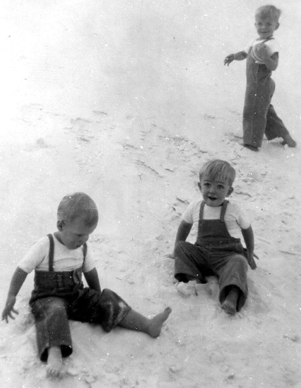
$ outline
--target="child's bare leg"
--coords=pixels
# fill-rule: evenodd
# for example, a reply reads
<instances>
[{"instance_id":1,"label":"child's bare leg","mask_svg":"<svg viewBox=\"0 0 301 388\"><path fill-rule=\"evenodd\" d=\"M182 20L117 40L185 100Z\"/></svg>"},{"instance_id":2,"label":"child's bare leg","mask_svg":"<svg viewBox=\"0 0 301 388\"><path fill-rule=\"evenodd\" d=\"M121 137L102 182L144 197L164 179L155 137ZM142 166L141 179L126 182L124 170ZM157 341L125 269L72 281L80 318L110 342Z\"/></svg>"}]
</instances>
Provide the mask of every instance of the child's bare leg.
<instances>
[{"instance_id":1,"label":"child's bare leg","mask_svg":"<svg viewBox=\"0 0 301 388\"><path fill-rule=\"evenodd\" d=\"M201 283L201 280L198 278L188 275L186 275L186 278L188 282L191 281L195 281L197 283Z\"/></svg>"},{"instance_id":2,"label":"child's bare leg","mask_svg":"<svg viewBox=\"0 0 301 388\"><path fill-rule=\"evenodd\" d=\"M54 346L49 348L48 353L47 367L46 368L47 372L47 376L52 377L59 377L59 378L63 377L63 363L62 359L61 348L57 346Z\"/></svg>"},{"instance_id":3,"label":"child's bare leg","mask_svg":"<svg viewBox=\"0 0 301 388\"><path fill-rule=\"evenodd\" d=\"M230 289L226 298L222 304L222 309L227 313L231 315L234 315L237 311L237 307L236 309L238 299L240 295L241 292L239 288L235 286L232 286Z\"/></svg>"},{"instance_id":4,"label":"child's bare leg","mask_svg":"<svg viewBox=\"0 0 301 388\"><path fill-rule=\"evenodd\" d=\"M160 335L163 324L167 319L171 312L171 308L167 307L164 311L151 318L150 319L140 314L133 310L130 310L129 312L118 325L128 329L135 330L147 333L149 335L154 338L158 337Z\"/></svg>"}]
</instances>

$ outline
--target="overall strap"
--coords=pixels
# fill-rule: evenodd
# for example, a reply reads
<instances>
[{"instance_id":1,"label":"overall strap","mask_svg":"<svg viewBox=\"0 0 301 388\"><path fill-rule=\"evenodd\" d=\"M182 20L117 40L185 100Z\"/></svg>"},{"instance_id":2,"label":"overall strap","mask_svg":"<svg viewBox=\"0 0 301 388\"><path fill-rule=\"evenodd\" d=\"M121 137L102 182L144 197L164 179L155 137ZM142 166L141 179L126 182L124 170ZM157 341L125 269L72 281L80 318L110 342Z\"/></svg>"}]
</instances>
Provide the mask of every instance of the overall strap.
<instances>
[{"instance_id":1,"label":"overall strap","mask_svg":"<svg viewBox=\"0 0 301 388\"><path fill-rule=\"evenodd\" d=\"M87 253L87 245L85 242L83 245L83 263L84 265Z\"/></svg>"},{"instance_id":2,"label":"overall strap","mask_svg":"<svg viewBox=\"0 0 301 388\"><path fill-rule=\"evenodd\" d=\"M49 239L50 244L49 253L49 272L53 272L54 255L54 240L52 234L48 234L47 236Z\"/></svg>"},{"instance_id":3,"label":"overall strap","mask_svg":"<svg viewBox=\"0 0 301 388\"><path fill-rule=\"evenodd\" d=\"M273 37L269 37L265 39L260 43L265 43L270 40L272 40L275 38ZM251 45L251 48L255 42L262 39L258 38L256 39L254 39Z\"/></svg>"},{"instance_id":4,"label":"overall strap","mask_svg":"<svg viewBox=\"0 0 301 388\"><path fill-rule=\"evenodd\" d=\"M53 272L54 268L53 266L54 262L54 240L52 234L48 234L47 236L49 239L50 244L49 253L49 272ZM83 263L84 265L87 253L87 245L85 242L83 245Z\"/></svg>"},{"instance_id":5,"label":"overall strap","mask_svg":"<svg viewBox=\"0 0 301 388\"><path fill-rule=\"evenodd\" d=\"M230 202L226 200L223 203L220 216L220 220L223 224L225 222L224 219L228 203Z\"/></svg>"},{"instance_id":6,"label":"overall strap","mask_svg":"<svg viewBox=\"0 0 301 388\"><path fill-rule=\"evenodd\" d=\"M202 201L200 206L199 221L200 222L204 221L203 220L203 216L204 212L205 201Z\"/></svg>"}]
</instances>

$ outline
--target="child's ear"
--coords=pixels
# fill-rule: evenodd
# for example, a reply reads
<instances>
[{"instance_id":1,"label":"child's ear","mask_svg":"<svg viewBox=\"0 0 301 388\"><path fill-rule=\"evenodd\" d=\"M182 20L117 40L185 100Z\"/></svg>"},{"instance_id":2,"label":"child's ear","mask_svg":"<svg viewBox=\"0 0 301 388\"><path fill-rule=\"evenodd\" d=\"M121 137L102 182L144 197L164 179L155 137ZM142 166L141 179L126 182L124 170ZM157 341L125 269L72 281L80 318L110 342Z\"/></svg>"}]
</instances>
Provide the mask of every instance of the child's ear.
<instances>
[{"instance_id":1,"label":"child's ear","mask_svg":"<svg viewBox=\"0 0 301 388\"><path fill-rule=\"evenodd\" d=\"M234 190L232 186L228 191L227 196L228 197L232 194L233 190Z\"/></svg>"},{"instance_id":2,"label":"child's ear","mask_svg":"<svg viewBox=\"0 0 301 388\"><path fill-rule=\"evenodd\" d=\"M275 29L276 30L279 28L280 24L281 23L277 23L277 25Z\"/></svg>"},{"instance_id":3,"label":"child's ear","mask_svg":"<svg viewBox=\"0 0 301 388\"><path fill-rule=\"evenodd\" d=\"M57 223L57 227L59 231L62 231L65 224L65 222L61 220L58 220Z\"/></svg>"},{"instance_id":4,"label":"child's ear","mask_svg":"<svg viewBox=\"0 0 301 388\"><path fill-rule=\"evenodd\" d=\"M198 182L198 186L200 191L202 191L202 187L200 182Z\"/></svg>"}]
</instances>

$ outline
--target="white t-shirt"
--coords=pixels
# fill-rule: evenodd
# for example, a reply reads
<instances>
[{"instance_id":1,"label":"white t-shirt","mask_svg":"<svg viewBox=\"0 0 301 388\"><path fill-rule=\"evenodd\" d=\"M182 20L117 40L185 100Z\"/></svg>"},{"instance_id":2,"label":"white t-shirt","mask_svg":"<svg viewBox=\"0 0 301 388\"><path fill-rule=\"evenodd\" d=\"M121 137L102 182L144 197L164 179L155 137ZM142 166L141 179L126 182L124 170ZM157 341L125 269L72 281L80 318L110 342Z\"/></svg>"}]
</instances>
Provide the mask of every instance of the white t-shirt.
<instances>
[{"instance_id":1,"label":"white t-shirt","mask_svg":"<svg viewBox=\"0 0 301 388\"><path fill-rule=\"evenodd\" d=\"M229 202L226 211L224 219L225 219L225 223L229 233L232 237L239 238L241 237L241 229L245 229L249 228L251 224L249 219L236 203ZM194 224L198 225L200 212L200 206L202 202L202 199L193 202L189 204L186 210L182 216L182 220L190 224ZM204 208L203 219L220 219L220 217L222 206L216 207L210 207L205 204Z\"/></svg>"},{"instance_id":2,"label":"white t-shirt","mask_svg":"<svg viewBox=\"0 0 301 388\"><path fill-rule=\"evenodd\" d=\"M253 47L253 48L257 45L264 42L264 43L267 47L269 55L272 56L274 53L279 52L279 45L278 41L274 38L265 41L265 39L258 38L249 43L247 47L243 50L248 54L250 48ZM264 64L264 61L263 63L257 55L256 57L256 51L254 50L252 50L252 55L256 62L256 63L263 64Z\"/></svg>"},{"instance_id":3,"label":"white t-shirt","mask_svg":"<svg viewBox=\"0 0 301 388\"><path fill-rule=\"evenodd\" d=\"M34 271L32 270L43 271L49 271L49 246L50 248L49 238L46 236L37 241L29 250L23 259L19 262L18 267L27 273ZM54 271L71 271L81 267L83 262L83 246L73 250L69 249L58 241L54 235ZM87 252L85 262L83 268L83 272L88 272L95 267L94 263L89 253L89 249Z\"/></svg>"}]
</instances>

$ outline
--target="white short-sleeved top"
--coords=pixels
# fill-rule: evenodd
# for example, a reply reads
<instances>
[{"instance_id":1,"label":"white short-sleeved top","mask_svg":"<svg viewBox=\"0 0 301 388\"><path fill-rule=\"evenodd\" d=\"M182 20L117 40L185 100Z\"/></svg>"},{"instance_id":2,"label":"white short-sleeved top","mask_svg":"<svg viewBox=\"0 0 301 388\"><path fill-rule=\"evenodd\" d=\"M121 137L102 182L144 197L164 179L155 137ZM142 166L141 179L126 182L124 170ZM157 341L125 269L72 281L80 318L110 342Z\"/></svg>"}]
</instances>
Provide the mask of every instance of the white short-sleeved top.
<instances>
[{"instance_id":1,"label":"white short-sleeved top","mask_svg":"<svg viewBox=\"0 0 301 388\"><path fill-rule=\"evenodd\" d=\"M238 204L231 202L229 202L226 209L225 218L225 223L227 227L229 233L232 237L239 238L241 237L241 229L245 229L249 228L251 224L249 219L247 215L242 211ZM194 224L198 225L200 212L200 206L203 200L196 200L188 205L186 210L182 216L182 220L190 224L194 225ZM219 219L220 217L222 206L216 207L210 207L205 204L204 208L203 219Z\"/></svg>"},{"instance_id":2,"label":"white short-sleeved top","mask_svg":"<svg viewBox=\"0 0 301 388\"><path fill-rule=\"evenodd\" d=\"M18 267L27 273L34 271L32 270L43 271L49 271L49 249L50 247L49 238L45 236L33 244L23 259L19 262ZM83 263L83 246L73 250L71 250L57 240L54 235L54 271L71 271L81 267ZM88 249L87 251L85 262L83 268L83 272L90 272L95 266Z\"/></svg>"},{"instance_id":3,"label":"white short-sleeved top","mask_svg":"<svg viewBox=\"0 0 301 388\"><path fill-rule=\"evenodd\" d=\"M274 53L279 52L279 45L278 41L274 38L267 40L258 38L249 43L244 50L248 55L248 53L251 47L254 47L259 44L264 42L264 43L267 47L269 55L272 56ZM252 54L254 59L255 59L256 63L263 64L265 63L260 60L260 58L255 54L254 50L252 50Z\"/></svg>"}]
</instances>

